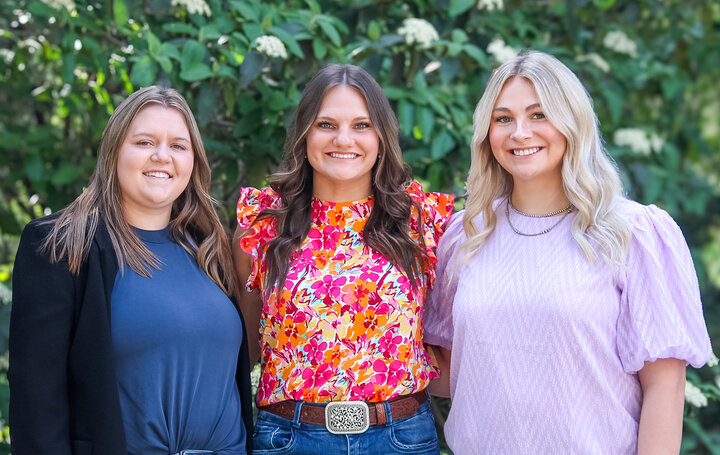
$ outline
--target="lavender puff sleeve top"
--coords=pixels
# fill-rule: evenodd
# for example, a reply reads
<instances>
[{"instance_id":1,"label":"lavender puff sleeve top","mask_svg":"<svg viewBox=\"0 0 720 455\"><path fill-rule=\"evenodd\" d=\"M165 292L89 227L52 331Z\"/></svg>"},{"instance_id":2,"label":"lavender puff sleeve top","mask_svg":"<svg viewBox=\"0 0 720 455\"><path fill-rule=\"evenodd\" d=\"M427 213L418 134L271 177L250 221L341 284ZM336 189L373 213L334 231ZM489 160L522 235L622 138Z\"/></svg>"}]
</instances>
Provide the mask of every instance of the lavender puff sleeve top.
<instances>
[{"instance_id":1,"label":"lavender puff sleeve top","mask_svg":"<svg viewBox=\"0 0 720 455\"><path fill-rule=\"evenodd\" d=\"M425 342L453 350L450 379L453 402L445 428L446 439L455 454L518 454L522 453L635 454L642 393L637 374L646 361L676 357L695 367L702 366L712 352L703 316L697 280L691 257L681 231L667 213L654 206L644 206L628 200L620 200L617 207L633 224L633 235L624 270L617 270L603 263L590 264L580 250L570 232L574 212L548 233L533 238L516 235L507 224L504 200L496 205L497 226L479 252L450 273L454 261L461 262L457 247L465 240L461 212L454 215L439 245L436 283L425 307ZM558 219L523 218L511 212L512 222L522 232L539 232Z\"/></svg>"}]
</instances>

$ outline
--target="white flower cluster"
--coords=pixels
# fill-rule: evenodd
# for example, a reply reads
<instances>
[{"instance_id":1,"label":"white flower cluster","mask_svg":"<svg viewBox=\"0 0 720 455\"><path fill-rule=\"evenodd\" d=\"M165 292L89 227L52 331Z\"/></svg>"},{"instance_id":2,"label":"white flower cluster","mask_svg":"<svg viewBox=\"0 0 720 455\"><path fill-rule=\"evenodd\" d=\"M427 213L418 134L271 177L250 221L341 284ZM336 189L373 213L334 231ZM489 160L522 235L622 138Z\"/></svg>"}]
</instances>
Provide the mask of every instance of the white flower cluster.
<instances>
[{"instance_id":1,"label":"white flower cluster","mask_svg":"<svg viewBox=\"0 0 720 455\"><path fill-rule=\"evenodd\" d=\"M613 136L614 143L619 146L629 146L633 151L644 155L648 155L652 152L659 152L665 142L655 133L648 133L642 129L632 128L626 128L624 129L618 129Z\"/></svg>"},{"instance_id":2,"label":"white flower cluster","mask_svg":"<svg viewBox=\"0 0 720 455\"><path fill-rule=\"evenodd\" d=\"M7 304L8 302L9 304L12 299L12 293L4 284L0 283L0 303Z\"/></svg>"},{"instance_id":3,"label":"white flower cluster","mask_svg":"<svg viewBox=\"0 0 720 455\"><path fill-rule=\"evenodd\" d=\"M610 66L607 61L602 58L599 54L592 52L594 53L590 53L583 55L579 55L576 59L576 61L581 62L588 62L588 61L597 67L605 73L608 73L610 69Z\"/></svg>"},{"instance_id":4,"label":"white flower cluster","mask_svg":"<svg viewBox=\"0 0 720 455\"><path fill-rule=\"evenodd\" d=\"M493 55L496 60L500 63L502 63L515 57L518 55L518 51L510 46L506 45L502 38L496 38L492 41L491 41L487 48L487 52Z\"/></svg>"},{"instance_id":5,"label":"white flower cluster","mask_svg":"<svg viewBox=\"0 0 720 455\"><path fill-rule=\"evenodd\" d=\"M70 13L76 10L76 6L74 0L43 0L43 2L54 9L59 10L63 8L67 9Z\"/></svg>"},{"instance_id":6,"label":"white flower cluster","mask_svg":"<svg viewBox=\"0 0 720 455\"><path fill-rule=\"evenodd\" d=\"M199 14L209 16L211 16L211 11L209 5L203 0L171 0L171 5L185 7L190 14Z\"/></svg>"},{"instance_id":7,"label":"white flower cluster","mask_svg":"<svg viewBox=\"0 0 720 455\"><path fill-rule=\"evenodd\" d=\"M685 401L691 405L697 407L704 407L708 405L708 400L701 390L690 382L686 382L685 391Z\"/></svg>"},{"instance_id":8,"label":"white flower cluster","mask_svg":"<svg viewBox=\"0 0 720 455\"><path fill-rule=\"evenodd\" d=\"M504 9L503 0L479 0L477 5L478 9L485 9L489 11L498 10Z\"/></svg>"},{"instance_id":9,"label":"white flower cluster","mask_svg":"<svg viewBox=\"0 0 720 455\"><path fill-rule=\"evenodd\" d=\"M398 33L404 36L406 43L410 45L417 43L424 47L428 47L432 41L438 40L439 36L433 25L424 19L408 18L403 21L403 26L398 29Z\"/></svg>"},{"instance_id":10,"label":"white flower cluster","mask_svg":"<svg viewBox=\"0 0 720 455\"><path fill-rule=\"evenodd\" d=\"M607 33L603 40L603 45L607 48L619 53L627 54L632 57L637 57L637 44L622 31L616 30Z\"/></svg>"},{"instance_id":11,"label":"white flower cluster","mask_svg":"<svg viewBox=\"0 0 720 455\"><path fill-rule=\"evenodd\" d=\"M718 358L712 351L706 363L707 366L712 368L713 367L719 364L720 360Z\"/></svg>"},{"instance_id":12,"label":"white flower cluster","mask_svg":"<svg viewBox=\"0 0 720 455\"><path fill-rule=\"evenodd\" d=\"M255 39L254 44L258 51L267 55L270 57L277 57L285 59L287 58L287 51L283 42L275 36L269 35L264 35Z\"/></svg>"}]
</instances>

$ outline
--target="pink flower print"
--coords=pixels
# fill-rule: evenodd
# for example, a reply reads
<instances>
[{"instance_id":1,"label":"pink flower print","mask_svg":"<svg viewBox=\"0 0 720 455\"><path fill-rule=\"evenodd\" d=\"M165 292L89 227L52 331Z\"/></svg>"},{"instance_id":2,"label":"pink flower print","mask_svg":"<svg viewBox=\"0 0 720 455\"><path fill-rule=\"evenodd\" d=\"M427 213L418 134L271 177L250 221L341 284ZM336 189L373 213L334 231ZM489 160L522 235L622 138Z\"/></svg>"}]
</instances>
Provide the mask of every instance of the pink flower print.
<instances>
[{"instance_id":1,"label":"pink flower print","mask_svg":"<svg viewBox=\"0 0 720 455\"><path fill-rule=\"evenodd\" d=\"M378 346L380 350L386 358L397 358L398 350L398 346L404 338L400 335L393 336L393 331L388 331L382 336L378 342Z\"/></svg>"},{"instance_id":2,"label":"pink flower print","mask_svg":"<svg viewBox=\"0 0 720 455\"><path fill-rule=\"evenodd\" d=\"M333 375L333 371L330 365L326 364L323 364L316 368L305 368L302 373L302 377L304 380L302 384L302 389L320 388L323 385L328 382Z\"/></svg>"},{"instance_id":3,"label":"pink flower print","mask_svg":"<svg viewBox=\"0 0 720 455\"><path fill-rule=\"evenodd\" d=\"M305 246L309 247L311 254L313 250L315 251L319 251L323 249L323 236L322 232L318 229L312 226L308 234L308 240Z\"/></svg>"},{"instance_id":4,"label":"pink flower print","mask_svg":"<svg viewBox=\"0 0 720 455\"><path fill-rule=\"evenodd\" d=\"M363 401L371 397L374 391L374 387L372 383L365 383L363 384L359 384L352 387L350 391L351 393L351 398L356 399L363 400Z\"/></svg>"},{"instance_id":5,"label":"pink flower print","mask_svg":"<svg viewBox=\"0 0 720 455\"><path fill-rule=\"evenodd\" d=\"M335 249L338 244L340 239L341 231L333 226L325 226L322 233L323 235L323 249L327 250L331 250Z\"/></svg>"},{"instance_id":6,"label":"pink flower print","mask_svg":"<svg viewBox=\"0 0 720 455\"><path fill-rule=\"evenodd\" d=\"M335 277L331 275L325 275L322 279L314 282L310 287L315 290L314 294L315 298L322 300L328 300L328 297L332 297L337 301L342 292L342 286L346 283L347 279L346 277Z\"/></svg>"},{"instance_id":7,"label":"pink flower print","mask_svg":"<svg viewBox=\"0 0 720 455\"><path fill-rule=\"evenodd\" d=\"M412 290L411 282L410 281L407 276L403 275L402 275L400 276L399 276L396 282L398 287L399 287L400 293L407 295L409 295Z\"/></svg>"},{"instance_id":8,"label":"pink flower print","mask_svg":"<svg viewBox=\"0 0 720 455\"><path fill-rule=\"evenodd\" d=\"M361 281L370 282L376 283L384 271L382 266L377 264L371 267L364 266L359 278Z\"/></svg>"},{"instance_id":9,"label":"pink flower print","mask_svg":"<svg viewBox=\"0 0 720 455\"><path fill-rule=\"evenodd\" d=\"M262 397L267 397L271 396L275 388L277 383L277 379L272 375L268 373L264 373L261 378L259 382L258 394Z\"/></svg>"},{"instance_id":10,"label":"pink flower print","mask_svg":"<svg viewBox=\"0 0 720 455\"><path fill-rule=\"evenodd\" d=\"M308 359L312 365L317 365L323 362L325 351L328 347L328 343L324 341L319 342L317 338L312 338L305 345L303 349L306 354Z\"/></svg>"},{"instance_id":11,"label":"pink flower print","mask_svg":"<svg viewBox=\"0 0 720 455\"><path fill-rule=\"evenodd\" d=\"M394 360L389 366L382 360L378 359L373 364L373 370L377 372L373 377L373 381L375 384L384 385L390 388L392 388L396 386L402 378L404 374L404 363L398 360Z\"/></svg>"}]
</instances>

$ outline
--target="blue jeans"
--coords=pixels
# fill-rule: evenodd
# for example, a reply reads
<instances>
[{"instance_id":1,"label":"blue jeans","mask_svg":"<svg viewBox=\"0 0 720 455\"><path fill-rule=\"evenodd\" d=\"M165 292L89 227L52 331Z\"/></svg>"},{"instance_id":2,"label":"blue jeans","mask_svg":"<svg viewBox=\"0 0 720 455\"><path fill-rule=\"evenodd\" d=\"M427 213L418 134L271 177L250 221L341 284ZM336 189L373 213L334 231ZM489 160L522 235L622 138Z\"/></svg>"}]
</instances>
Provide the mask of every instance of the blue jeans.
<instances>
[{"instance_id":1,"label":"blue jeans","mask_svg":"<svg viewBox=\"0 0 720 455\"><path fill-rule=\"evenodd\" d=\"M253 437L253 453L257 455L336 455L419 454L426 455L439 455L438 439L430 406L430 401L426 401L420 405L416 413L409 417L397 420L392 419L389 403L384 402L388 422L383 425L371 425L365 433L342 435L332 434L323 426L303 423L299 422L299 409L295 412L295 420L289 420L263 410L259 411Z\"/></svg>"}]
</instances>

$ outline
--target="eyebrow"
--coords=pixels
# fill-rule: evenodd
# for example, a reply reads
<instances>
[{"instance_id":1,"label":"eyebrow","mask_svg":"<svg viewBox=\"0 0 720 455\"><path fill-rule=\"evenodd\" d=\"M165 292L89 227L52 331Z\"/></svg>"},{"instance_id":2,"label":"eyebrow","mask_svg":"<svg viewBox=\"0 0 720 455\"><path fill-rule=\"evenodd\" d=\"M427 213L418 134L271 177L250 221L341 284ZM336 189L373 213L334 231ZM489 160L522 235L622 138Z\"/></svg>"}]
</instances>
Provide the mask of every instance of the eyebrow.
<instances>
[{"instance_id":1,"label":"eyebrow","mask_svg":"<svg viewBox=\"0 0 720 455\"><path fill-rule=\"evenodd\" d=\"M150 133L143 132L139 132L130 136L131 139L133 139L141 137L154 137L154 135ZM189 139L185 137L179 136L177 137L171 138L172 141L180 141L184 142L191 143L190 139Z\"/></svg>"},{"instance_id":2,"label":"eyebrow","mask_svg":"<svg viewBox=\"0 0 720 455\"><path fill-rule=\"evenodd\" d=\"M318 116L315 121L320 120L336 120L335 117L329 116ZM370 116L360 116L353 118L352 121L366 120L370 120Z\"/></svg>"},{"instance_id":3,"label":"eyebrow","mask_svg":"<svg viewBox=\"0 0 720 455\"><path fill-rule=\"evenodd\" d=\"M537 109L542 107L539 103L534 103L534 104L527 106L525 109L526 112L532 110ZM510 110L511 109L500 106L493 109L493 112L499 111L504 112L510 112Z\"/></svg>"}]
</instances>

